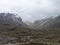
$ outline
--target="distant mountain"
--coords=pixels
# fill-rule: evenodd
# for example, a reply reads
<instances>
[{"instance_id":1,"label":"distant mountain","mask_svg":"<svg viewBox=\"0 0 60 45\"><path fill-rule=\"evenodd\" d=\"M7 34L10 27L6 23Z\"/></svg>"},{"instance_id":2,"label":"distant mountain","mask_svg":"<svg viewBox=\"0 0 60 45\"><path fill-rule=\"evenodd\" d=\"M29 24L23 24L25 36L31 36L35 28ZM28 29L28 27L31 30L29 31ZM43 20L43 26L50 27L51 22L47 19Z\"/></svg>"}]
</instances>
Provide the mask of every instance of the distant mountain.
<instances>
[{"instance_id":1,"label":"distant mountain","mask_svg":"<svg viewBox=\"0 0 60 45\"><path fill-rule=\"evenodd\" d=\"M37 20L33 23L35 24L29 22L25 22L31 27L29 28L27 28L26 29L26 25L19 16L18 18L16 14L6 13L0 13L0 44L12 43L16 44L14 43L19 43L23 42L21 43L30 42L52 42L56 43L57 41L60 42L60 29L56 30L49 30L52 28L60 28L60 16L53 18L49 18L41 20ZM50 28L47 30L41 30L39 29L44 29L45 28ZM30 28L34 28L35 29L32 29ZM25 27L23 27L21 26L25 26Z\"/></svg>"},{"instance_id":2,"label":"distant mountain","mask_svg":"<svg viewBox=\"0 0 60 45\"><path fill-rule=\"evenodd\" d=\"M58 17L52 18L52 17L40 20L36 20L31 26L31 28L38 29L51 29L60 28L60 16L56 16Z\"/></svg>"},{"instance_id":3,"label":"distant mountain","mask_svg":"<svg viewBox=\"0 0 60 45\"><path fill-rule=\"evenodd\" d=\"M22 21L21 17L17 17L18 15L17 14L9 13L0 13L0 24L6 24L19 26L28 26Z\"/></svg>"}]
</instances>

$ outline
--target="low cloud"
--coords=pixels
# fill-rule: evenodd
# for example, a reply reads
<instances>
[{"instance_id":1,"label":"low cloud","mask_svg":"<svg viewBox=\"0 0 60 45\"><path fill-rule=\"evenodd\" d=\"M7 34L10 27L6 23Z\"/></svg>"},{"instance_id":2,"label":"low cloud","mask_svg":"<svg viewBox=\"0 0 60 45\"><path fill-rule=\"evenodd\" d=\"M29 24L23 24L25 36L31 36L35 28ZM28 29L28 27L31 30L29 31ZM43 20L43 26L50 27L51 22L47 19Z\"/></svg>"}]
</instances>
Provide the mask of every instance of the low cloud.
<instances>
[{"instance_id":1,"label":"low cloud","mask_svg":"<svg viewBox=\"0 0 60 45\"><path fill-rule=\"evenodd\" d=\"M23 20L24 21L34 21L35 20L44 18L52 16L56 16L60 14L60 0L0 0L0 12L7 12L18 13L20 17L21 16Z\"/></svg>"}]
</instances>

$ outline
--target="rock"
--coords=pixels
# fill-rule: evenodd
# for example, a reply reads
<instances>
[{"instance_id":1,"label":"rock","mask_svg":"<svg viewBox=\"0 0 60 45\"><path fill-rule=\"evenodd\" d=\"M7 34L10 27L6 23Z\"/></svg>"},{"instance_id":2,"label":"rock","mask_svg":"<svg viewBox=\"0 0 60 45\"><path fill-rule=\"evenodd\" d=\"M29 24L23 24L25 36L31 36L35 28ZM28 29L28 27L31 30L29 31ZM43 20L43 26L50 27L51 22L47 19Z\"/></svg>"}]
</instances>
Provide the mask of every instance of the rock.
<instances>
[{"instance_id":1,"label":"rock","mask_svg":"<svg viewBox=\"0 0 60 45\"><path fill-rule=\"evenodd\" d=\"M17 14L9 13L0 13L0 24L5 24L8 25L6 24L12 25L21 26L25 26L27 25L23 22L21 17L17 17L18 15Z\"/></svg>"}]
</instances>

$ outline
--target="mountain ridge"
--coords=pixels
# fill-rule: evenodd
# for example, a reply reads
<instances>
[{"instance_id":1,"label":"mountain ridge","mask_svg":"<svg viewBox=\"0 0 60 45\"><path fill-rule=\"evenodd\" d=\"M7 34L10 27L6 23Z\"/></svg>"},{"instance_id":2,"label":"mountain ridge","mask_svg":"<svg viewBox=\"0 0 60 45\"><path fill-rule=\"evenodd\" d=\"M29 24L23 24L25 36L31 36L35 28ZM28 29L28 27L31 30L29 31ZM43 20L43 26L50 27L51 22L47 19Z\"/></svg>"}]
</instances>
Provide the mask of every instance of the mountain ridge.
<instances>
[{"instance_id":1,"label":"mountain ridge","mask_svg":"<svg viewBox=\"0 0 60 45\"><path fill-rule=\"evenodd\" d=\"M28 26L23 22L21 17L17 17L18 15L19 14L9 13L0 13L0 24L12 25L21 26Z\"/></svg>"},{"instance_id":2,"label":"mountain ridge","mask_svg":"<svg viewBox=\"0 0 60 45\"><path fill-rule=\"evenodd\" d=\"M36 20L30 27L30 28L41 29L49 29L60 28L60 14L59 16L52 18L52 17L40 20Z\"/></svg>"}]
</instances>

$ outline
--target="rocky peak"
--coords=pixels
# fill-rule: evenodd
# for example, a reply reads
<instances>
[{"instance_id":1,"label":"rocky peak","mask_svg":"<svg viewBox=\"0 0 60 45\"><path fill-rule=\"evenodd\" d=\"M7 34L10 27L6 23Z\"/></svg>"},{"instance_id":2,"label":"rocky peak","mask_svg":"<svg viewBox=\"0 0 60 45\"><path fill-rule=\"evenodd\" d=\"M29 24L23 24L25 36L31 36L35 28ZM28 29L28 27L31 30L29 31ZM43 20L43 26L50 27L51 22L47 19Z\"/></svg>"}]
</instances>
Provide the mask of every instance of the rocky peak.
<instances>
[{"instance_id":1,"label":"rocky peak","mask_svg":"<svg viewBox=\"0 0 60 45\"><path fill-rule=\"evenodd\" d=\"M21 26L25 26L27 24L23 23L23 22L21 17L18 17L18 15L13 13L0 13L0 24L5 24L14 25Z\"/></svg>"}]
</instances>

